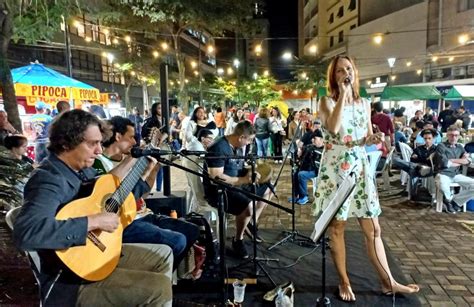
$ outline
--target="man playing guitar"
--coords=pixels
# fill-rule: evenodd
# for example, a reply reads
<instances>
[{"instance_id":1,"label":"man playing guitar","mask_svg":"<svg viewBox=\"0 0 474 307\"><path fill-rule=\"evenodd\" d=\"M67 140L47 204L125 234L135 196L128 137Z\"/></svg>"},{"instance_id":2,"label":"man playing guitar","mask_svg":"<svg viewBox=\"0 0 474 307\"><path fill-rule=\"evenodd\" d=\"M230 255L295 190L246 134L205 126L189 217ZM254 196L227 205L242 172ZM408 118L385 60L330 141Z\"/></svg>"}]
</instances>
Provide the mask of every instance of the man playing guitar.
<instances>
[{"instance_id":1,"label":"man playing guitar","mask_svg":"<svg viewBox=\"0 0 474 307\"><path fill-rule=\"evenodd\" d=\"M171 250L168 246L152 244L124 244L118 265L108 277L96 282L87 282L76 275L59 260L55 251L68 249L75 246L79 247L86 244L89 232L93 231L98 232L113 233L119 226L119 216L111 212L106 212L61 220L55 218L57 213L63 206L76 198L83 183L94 177L95 172L91 167L96 157L102 153L101 142L106 131L101 121L93 115L81 110L74 110L63 113L54 120L49 130L50 142L49 148L50 154L34 172L25 187L25 199L23 207L14 224L14 241L21 250L38 251L41 262L38 274L43 305L74 306L134 306L138 305L171 306L172 302L171 277L173 258ZM139 196L151 189L144 181L156 164L151 161L133 190L133 194ZM113 170L120 179L131 168L128 162ZM84 259L85 264L95 259Z\"/></svg>"}]
</instances>

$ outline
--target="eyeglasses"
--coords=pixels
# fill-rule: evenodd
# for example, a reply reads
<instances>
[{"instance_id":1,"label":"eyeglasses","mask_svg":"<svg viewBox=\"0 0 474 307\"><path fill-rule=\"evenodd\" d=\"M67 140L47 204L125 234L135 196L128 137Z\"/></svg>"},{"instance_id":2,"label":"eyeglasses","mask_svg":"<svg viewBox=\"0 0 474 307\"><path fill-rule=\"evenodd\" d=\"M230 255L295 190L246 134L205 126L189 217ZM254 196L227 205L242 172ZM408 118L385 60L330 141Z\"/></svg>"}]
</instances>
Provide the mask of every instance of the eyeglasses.
<instances>
[{"instance_id":1,"label":"eyeglasses","mask_svg":"<svg viewBox=\"0 0 474 307\"><path fill-rule=\"evenodd\" d=\"M454 137L458 137L461 135L459 134L448 133L448 136Z\"/></svg>"}]
</instances>

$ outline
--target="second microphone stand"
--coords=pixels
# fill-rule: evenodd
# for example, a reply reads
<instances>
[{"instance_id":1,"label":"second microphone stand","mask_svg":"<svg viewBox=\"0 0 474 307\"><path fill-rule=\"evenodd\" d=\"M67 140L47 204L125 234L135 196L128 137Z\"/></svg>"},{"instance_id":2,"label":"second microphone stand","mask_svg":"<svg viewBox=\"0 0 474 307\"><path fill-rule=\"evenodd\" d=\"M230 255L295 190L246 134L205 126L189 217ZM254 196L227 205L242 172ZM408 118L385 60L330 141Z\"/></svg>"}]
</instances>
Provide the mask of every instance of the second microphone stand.
<instances>
[{"instance_id":1,"label":"second microphone stand","mask_svg":"<svg viewBox=\"0 0 474 307\"><path fill-rule=\"evenodd\" d=\"M292 194L291 200L292 208L292 225L291 231L284 231L285 237L268 248L268 250L272 250L274 248L287 242L295 243L301 246L315 247L319 244L315 244L310 237L301 234L296 230L295 221L295 208L297 183L296 180L298 172L297 156L297 152L296 137L299 134L301 122L298 125L296 132L292 140L288 149L288 152L291 152L291 172Z\"/></svg>"}]
</instances>

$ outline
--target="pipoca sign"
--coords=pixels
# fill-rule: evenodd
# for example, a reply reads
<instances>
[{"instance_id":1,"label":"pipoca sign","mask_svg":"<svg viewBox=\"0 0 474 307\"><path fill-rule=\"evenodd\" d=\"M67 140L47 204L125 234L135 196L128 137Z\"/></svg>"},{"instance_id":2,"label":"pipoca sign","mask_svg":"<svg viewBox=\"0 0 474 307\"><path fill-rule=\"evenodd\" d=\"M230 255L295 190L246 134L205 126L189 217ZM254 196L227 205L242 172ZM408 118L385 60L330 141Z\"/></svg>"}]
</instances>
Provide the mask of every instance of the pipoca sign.
<instances>
[{"instance_id":1,"label":"pipoca sign","mask_svg":"<svg viewBox=\"0 0 474 307\"><path fill-rule=\"evenodd\" d=\"M66 98L68 97L67 89L63 87L41 86L37 86L33 85L32 87L31 85L31 96L47 97L51 97Z\"/></svg>"}]
</instances>

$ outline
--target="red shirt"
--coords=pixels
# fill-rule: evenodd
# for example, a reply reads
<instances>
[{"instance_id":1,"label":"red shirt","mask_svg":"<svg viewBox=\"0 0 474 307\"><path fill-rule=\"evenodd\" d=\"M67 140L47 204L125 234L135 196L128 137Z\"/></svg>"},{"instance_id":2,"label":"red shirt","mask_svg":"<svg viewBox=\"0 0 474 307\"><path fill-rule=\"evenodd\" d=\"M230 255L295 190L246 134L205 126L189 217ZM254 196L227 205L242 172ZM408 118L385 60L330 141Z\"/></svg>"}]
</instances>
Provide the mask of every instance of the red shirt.
<instances>
[{"instance_id":1,"label":"red shirt","mask_svg":"<svg viewBox=\"0 0 474 307\"><path fill-rule=\"evenodd\" d=\"M386 135L391 137L391 139L394 132L393 124L390 118L387 114L382 113L378 113L372 117L372 123L378 126L379 130L385 134Z\"/></svg>"}]
</instances>

